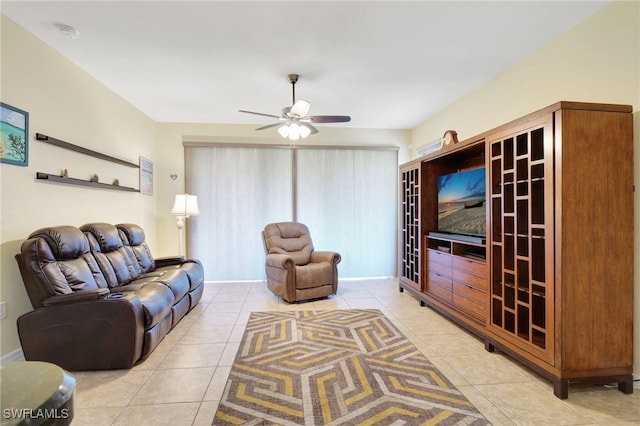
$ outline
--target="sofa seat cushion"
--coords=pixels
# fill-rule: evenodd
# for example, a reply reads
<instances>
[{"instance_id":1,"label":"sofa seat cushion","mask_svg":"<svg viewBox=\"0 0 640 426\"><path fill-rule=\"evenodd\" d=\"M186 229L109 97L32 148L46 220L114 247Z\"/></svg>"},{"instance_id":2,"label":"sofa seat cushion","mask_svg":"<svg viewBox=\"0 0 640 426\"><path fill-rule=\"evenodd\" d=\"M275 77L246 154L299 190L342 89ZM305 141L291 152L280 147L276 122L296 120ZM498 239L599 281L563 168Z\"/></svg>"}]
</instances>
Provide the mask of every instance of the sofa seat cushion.
<instances>
[{"instance_id":1,"label":"sofa seat cushion","mask_svg":"<svg viewBox=\"0 0 640 426\"><path fill-rule=\"evenodd\" d=\"M190 288L189 280L186 274L182 270L178 269L163 271L163 274L157 278L157 282L160 282L166 285L172 292L176 303L181 299L189 292Z\"/></svg>"},{"instance_id":2,"label":"sofa seat cushion","mask_svg":"<svg viewBox=\"0 0 640 426\"><path fill-rule=\"evenodd\" d=\"M169 273L173 273L176 271L181 271L187 276L189 285L189 292L200 286L204 281L204 276L203 269L200 263L195 261L187 261L180 265L175 265L159 267L153 272L156 273L160 272L164 273L159 279L165 282L164 274Z\"/></svg>"},{"instance_id":3,"label":"sofa seat cushion","mask_svg":"<svg viewBox=\"0 0 640 426\"><path fill-rule=\"evenodd\" d=\"M171 312L171 308L174 303L174 296L172 291L165 284L158 282L148 282L140 287L134 294L139 298L143 308L145 329L149 329L165 318Z\"/></svg>"},{"instance_id":4,"label":"sofa seat cushion","mask_svg":"<svg viewBox=\"0 0 640 426\"><path fill-rule=\"evenodd\" d=\"M295 269L296 279L296 289L305 289L331 284L333 279L333 270L332 265L328 262L322 262L318 263L310 263L306 265L297 266Z\"/></svg>"},{"instance_id":5,"label":"sofa seat cushion","mask_svg":"<svg viewBox=\"0 0 640 426\"><path fill-rule=\"evenodd\" d=\"M174 269L171 271L163 271L160 273L151 273L145 274L134 281L124 286L116 287L111 289L111 293L122 292L137 291L149 283L162 283L170 289L174 296L174 303L176 303L186 295L190 290L190 286L189 281L185 273L178 269Z\"/></svg>"}]
</instances>

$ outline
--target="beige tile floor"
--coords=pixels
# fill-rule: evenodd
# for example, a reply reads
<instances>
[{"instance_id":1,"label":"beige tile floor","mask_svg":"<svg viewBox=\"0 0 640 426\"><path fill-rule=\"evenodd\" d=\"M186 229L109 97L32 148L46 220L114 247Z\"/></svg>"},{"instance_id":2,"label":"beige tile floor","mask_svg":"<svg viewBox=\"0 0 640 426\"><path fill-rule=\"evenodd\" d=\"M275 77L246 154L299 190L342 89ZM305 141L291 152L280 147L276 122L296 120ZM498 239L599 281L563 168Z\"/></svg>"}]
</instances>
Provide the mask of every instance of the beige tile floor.
<instances>
[{"instance_id":1,"label":"beige tile floor","mask_svg":"<svg viewBox=\"0 0 640 426\"><path fill-rule=\"evenodd\" d=\"M74 426L87 425L210 425L247 321L252 311L301 309L308 310L375 308L384 312L415 344L466 396L495 425L640 425L640 389L628 396L608 386L571 386L568 400L560 400L554 397L551 384L502 354L486 352L481 341L427 307L420 307L418 301L407 293L400 293L395 279L341 280L338 294L324 300L291 305L272 295L262 282L207 283L202 301L163 341L147 360L129 370L73 373L77 380Z\"/></svg>"}]
</instances>

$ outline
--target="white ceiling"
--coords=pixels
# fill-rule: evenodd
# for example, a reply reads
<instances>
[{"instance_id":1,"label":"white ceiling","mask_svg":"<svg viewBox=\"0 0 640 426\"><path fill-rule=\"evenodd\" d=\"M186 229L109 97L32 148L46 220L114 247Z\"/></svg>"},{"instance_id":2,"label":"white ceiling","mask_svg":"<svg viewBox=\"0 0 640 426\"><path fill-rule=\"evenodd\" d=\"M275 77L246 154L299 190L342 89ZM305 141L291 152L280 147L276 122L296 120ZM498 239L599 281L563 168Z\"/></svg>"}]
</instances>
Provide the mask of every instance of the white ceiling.
<instances>
[{"instance_id":1,"label":"white ceiling","mask_svg":"<svg viewBox=\"0 0 640 426\"><path fill-rule=\"evenodd\" d=\"M296 2L198 1L71 1L3 1L1 5L2 13L44 41L157 122L246 123L261 125L270 123L272 119L239 113L238 108L279 115L281 108L291 104L291 89L286 76L292 72L302 77L296 86L296 97L312 103L311 114L352 115L351 123L330 125L366 128L409 129L451 104L604 7L608 1L496 1L300 1ZM70 40L59 33L53 23L62 23L78 28L80 36Z\"/></svg>"}]
</instances>

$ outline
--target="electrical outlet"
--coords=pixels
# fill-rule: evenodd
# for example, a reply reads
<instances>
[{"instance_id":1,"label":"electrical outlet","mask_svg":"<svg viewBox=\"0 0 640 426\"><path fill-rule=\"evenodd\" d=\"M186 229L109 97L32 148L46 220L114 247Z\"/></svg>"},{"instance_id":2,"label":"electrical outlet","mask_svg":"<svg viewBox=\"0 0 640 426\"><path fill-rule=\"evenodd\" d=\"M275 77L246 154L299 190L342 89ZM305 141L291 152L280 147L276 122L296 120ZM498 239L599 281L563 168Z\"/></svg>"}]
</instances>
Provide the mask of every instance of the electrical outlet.
<instances>
[{"instance_id":1,"label":"electrical outlet","mask_svg":"<svg viewBox=\"0 0 640 426\"><path fill-rule=\"evenodd\" d=\"M0 319L5 319L6 317L6 302L2 301L4 302L0 302Z\"/></svg>"}]
</instances>

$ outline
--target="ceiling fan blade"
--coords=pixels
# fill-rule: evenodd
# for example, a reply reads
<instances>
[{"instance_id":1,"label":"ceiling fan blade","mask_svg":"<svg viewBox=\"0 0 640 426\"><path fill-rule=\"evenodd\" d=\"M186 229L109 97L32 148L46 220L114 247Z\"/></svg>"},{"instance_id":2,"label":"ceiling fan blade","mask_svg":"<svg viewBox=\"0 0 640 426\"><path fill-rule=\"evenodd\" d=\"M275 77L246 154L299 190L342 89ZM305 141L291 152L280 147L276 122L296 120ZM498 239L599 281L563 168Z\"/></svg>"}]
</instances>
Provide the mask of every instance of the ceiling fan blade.
<instances>
[{"instance_id":1,"label":"ceiling fan blade","mask_svg":"<svg viewBox=\"0 0 640 426\"><path fill-rule=\"evenodd\" d=\"M239 112L257 115L275 118L281 118L280 116L271 114L262 113L244 110L239 110Z\"/></svg>"},{"instance_id":2,"label":"ceiling fan blade","mask_svg":"<svg viewBox=\"0 0 640 426\"><path fill-rule=\"evenodd\" d=\"M308 117L311 123L329 123L346 122L350 122L351 118L350 116L345 116L325 115L317 115Z\"/></svg>"},{"instance_id":3,"label":"ceiling fan blade","mask_svg":"<svg viewBox=\"0 0 640 426\"><path fill-rule=\"evenodd\" d=\"M298 124L307 128L311 131L310 135L313 135L319 132L318 129L309 123L300 121Z\"/></svg>"},{"instance_id":4,"label":"ceiling fan blade","mask_svg":"<svg viewBox=\"0 0 640 426\"><path fill-rule=\"evenodd\" d=\"M310 107L310 103L304 100L297 100L293 106L291 108L289 112L292 116L300 118L304 117L308 114Z\"/></svg>"},{"instance_id":5,"label":"ceiling fan blade","mask_svg":"<svg viewBox=\"0 0 640 426\"><path fill-rule=\"evenodd\" d=\"M280 126L284 123L281 122L277 122L279 123L274 123L260 127L254 130L257 130L255 131L262 130L278 126Z\"/></svg>"}]
</instances>

